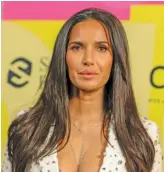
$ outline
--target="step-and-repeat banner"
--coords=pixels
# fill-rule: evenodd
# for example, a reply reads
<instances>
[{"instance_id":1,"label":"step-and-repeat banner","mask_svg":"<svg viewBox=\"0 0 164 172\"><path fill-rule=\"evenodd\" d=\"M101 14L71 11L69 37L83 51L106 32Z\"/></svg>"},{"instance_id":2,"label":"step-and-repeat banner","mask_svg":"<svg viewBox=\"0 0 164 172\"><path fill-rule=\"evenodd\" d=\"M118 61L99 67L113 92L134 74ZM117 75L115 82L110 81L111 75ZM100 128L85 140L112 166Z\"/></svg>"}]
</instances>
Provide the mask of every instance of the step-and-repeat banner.
<instances>
[{"instance_id":1,"label":"step-and-repeat banner","mask_svg":"<svg viewBox=\"0 0 164 172\"><path fill-rule=\"evenodd\" d=\"M36 100L38 96L37 91L44 79L45 74L50 61L51 56L55 39L61 27L68 18L74 13L82 9L90 7L98 7L109 11L115 14L122 22L127 32L130 48L130 60L132 72L134 90L139 111L141 116L147 117L157 123L160 129L160 135L161 143L164 143L164 46L164 2L2 2L2 153L7 140L7 130L10 123L18 111L30 105ZM163 155L164 153L164 144L163 145Z\"/></svg>"}]
</instances>

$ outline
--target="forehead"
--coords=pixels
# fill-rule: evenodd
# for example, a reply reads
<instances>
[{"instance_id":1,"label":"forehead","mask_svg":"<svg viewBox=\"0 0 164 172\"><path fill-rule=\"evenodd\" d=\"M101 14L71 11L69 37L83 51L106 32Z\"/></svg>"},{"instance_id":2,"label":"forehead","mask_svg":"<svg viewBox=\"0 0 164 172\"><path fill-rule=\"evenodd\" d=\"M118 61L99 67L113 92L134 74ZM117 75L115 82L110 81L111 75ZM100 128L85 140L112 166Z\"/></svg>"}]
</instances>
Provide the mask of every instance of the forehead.
<instances>
[{"instance_id":1,"label":"forehead","mask_svg":"<svg viewBox=\"0 0 164 172\"><path fill-rule=\"evenodd\" d=\"M83 21L76 24L73 28L70 35L70 40L78 39L83 40L94 40L92 39L99 40L103 40L107 41L109 40L109 36L108 31L105 25L96 20L92 19L88 19L88 20Z\"/></svg>"}]
</instances>

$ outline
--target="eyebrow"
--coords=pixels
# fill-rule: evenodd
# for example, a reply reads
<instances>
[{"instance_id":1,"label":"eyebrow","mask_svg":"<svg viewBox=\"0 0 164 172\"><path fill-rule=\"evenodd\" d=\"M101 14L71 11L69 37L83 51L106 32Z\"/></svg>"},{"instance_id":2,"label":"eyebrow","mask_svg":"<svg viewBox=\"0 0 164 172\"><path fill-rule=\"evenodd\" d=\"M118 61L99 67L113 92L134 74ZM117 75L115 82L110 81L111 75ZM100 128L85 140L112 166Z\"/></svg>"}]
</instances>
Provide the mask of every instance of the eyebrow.
<instances>
[{"instance_id":1,"label":"eyebrow","mask_svg":"<svg viewBox=\"0 0 164 172\"><path fill-rule=\"evenodd\" d=\"M76 44L82 46L84 44L80 41L73 41L69 43L69 45L74 44ZM109 45L111 45L106 41L95 41L96 44L100 44L105 43Z\"/></svg>"},{"instance_id":2,"label":"eyebrow","mask_svg":"<svg viewBox=\"0 0 164 172\"><path fill-rule=\"evenodd\" d=\"M74 44L76 44L82 46L84 44L80 41L73 41L69 43L69 45Z\"/></svg>"}]
</instances>

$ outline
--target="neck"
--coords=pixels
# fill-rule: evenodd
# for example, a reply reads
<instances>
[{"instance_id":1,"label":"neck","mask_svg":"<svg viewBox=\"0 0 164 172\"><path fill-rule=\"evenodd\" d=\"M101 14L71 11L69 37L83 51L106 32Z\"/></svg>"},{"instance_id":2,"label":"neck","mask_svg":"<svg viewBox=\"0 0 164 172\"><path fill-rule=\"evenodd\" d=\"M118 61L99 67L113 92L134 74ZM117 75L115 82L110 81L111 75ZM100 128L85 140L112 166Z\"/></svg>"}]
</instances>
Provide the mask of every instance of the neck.
<instances>
[{"instance_id":1,"label":"neck","mask_svg":"<svg viewBox=\"0 0 164 172\"><path fill-rule=\"evenodd\" d=\"M78 96L76 96L72 97L69 103L69 109L71 117L72 118L73 118L77 121L85 122L90 121L102 121L104 113L104 91L105 90L101 89L94 92L90 92L80 91L79 92Z\"/></svg>"}]
</instances>

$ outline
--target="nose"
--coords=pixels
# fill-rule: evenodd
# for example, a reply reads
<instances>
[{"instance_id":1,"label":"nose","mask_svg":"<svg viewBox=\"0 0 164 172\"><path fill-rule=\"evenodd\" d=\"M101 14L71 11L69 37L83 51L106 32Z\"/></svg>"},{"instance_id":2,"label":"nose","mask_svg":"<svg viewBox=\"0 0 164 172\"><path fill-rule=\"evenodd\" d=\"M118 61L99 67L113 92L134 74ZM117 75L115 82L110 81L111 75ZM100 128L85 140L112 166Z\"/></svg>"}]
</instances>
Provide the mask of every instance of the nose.
<instances>
[{"instance_id":1,"label":"nose","mask_svg":"<svg viewBox=\"0 0 164 172\"><path fill-rule=\"evenodd\" d=\"M86 49L83 57L83 62L82 60L83 65L87 66L94 65L94 51L91 49L87 49L87 51Z\"/></svg>"}]
</instances>

